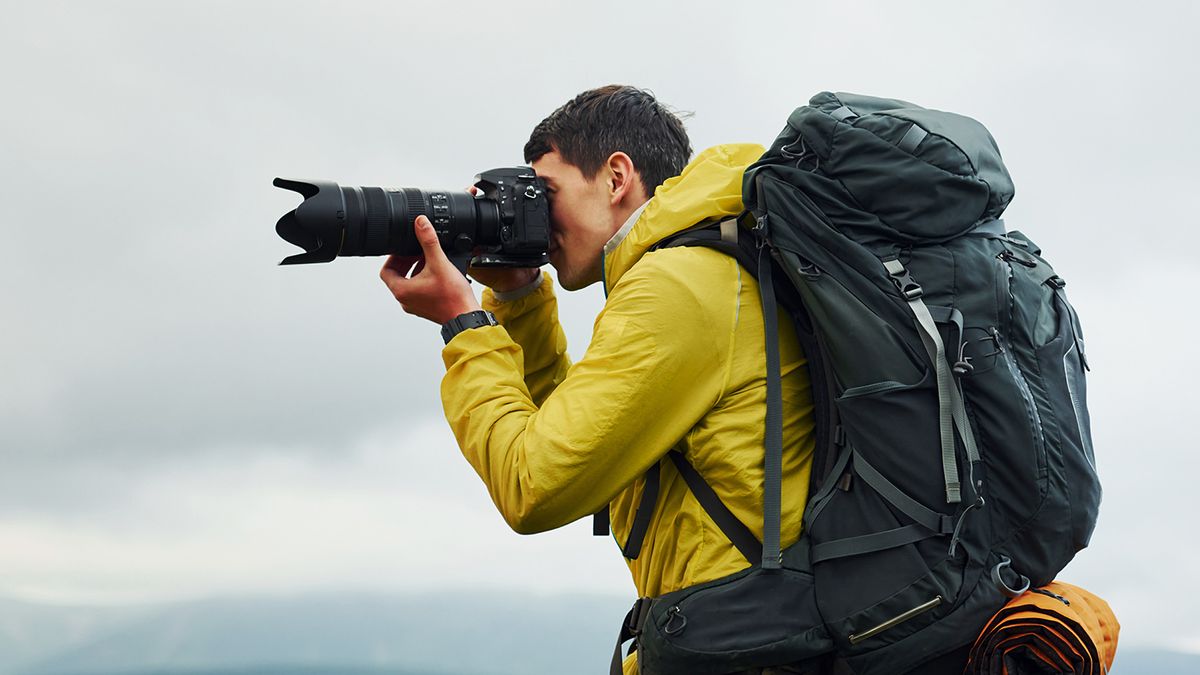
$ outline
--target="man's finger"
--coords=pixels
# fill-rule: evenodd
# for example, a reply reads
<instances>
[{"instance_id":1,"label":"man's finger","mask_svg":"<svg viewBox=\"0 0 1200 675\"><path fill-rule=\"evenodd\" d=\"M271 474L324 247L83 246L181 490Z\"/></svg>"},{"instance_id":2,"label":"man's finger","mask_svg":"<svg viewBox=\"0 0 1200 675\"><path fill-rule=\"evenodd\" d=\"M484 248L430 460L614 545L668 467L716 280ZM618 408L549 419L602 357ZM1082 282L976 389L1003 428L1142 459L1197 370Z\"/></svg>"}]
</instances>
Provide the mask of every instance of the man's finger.
<instances>
[{"instance_id":1,"label":"man's finger","mask_svg":"<svg viewBox=\"0 0 1200 675\"><path fill-rule=\"evenodd\" d=\"M422 248L426 261L433 260L446 257L442 251L437 234L428 218L423 215L416 217L414 228L415 234Z\"/></svg>"},{"instance_id":2,"label":"man's finger","mask_svg":"<svg viewBox=\"0 0 1200 675\"><path fill-rule=\"evenodd\" d=\"M382 267L380 273L380 278L386 283L390 284L392 280L399 278L403 278L412 265L411 259L406 263L404 258L394 255L390 255Z\"/></svg>"}]
</instances>

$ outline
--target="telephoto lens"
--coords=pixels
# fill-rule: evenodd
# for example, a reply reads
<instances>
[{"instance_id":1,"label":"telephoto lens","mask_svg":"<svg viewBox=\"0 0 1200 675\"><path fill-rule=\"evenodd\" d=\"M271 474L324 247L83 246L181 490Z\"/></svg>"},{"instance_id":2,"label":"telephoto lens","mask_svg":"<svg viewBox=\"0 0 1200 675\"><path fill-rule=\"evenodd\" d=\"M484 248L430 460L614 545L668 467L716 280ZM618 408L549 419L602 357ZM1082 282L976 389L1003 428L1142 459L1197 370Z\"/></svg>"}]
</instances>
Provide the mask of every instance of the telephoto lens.
<instances>
[{"instance_id":1,"label":"telephoto lens","mask_svg":"<svg viewBox=\"0 0 1200 675\"><path fill-rule=\"evenodd\" d=\"M285 240L306 251L283 259L282 265L328 262L339 256L422 255L412 227L418 215L428 216L448 257L463 271L469 265L536 267L546 263L549 234L549 211L546 203L544 182L527 167L495 169L476 176L477 196L463 191L428 191L417 188L344 187L329 181L308 181L276 178L273 185L300 193L305 199L296 209L279 218L275 231Z\"/></svg>"}]
</instances>

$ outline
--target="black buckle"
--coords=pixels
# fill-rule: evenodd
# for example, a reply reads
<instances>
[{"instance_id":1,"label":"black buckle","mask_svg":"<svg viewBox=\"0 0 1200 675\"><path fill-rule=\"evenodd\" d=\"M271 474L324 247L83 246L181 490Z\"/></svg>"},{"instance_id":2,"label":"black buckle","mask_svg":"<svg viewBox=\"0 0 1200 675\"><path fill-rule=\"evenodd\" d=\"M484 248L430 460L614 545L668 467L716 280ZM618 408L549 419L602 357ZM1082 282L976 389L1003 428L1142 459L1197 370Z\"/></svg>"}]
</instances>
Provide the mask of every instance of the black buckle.
<instances>
[{"instance_id":1,"label":"black buckle","mask_svg":"<svg viewBox=\"0 0 1200 675\"><path fill-rule=\"evenodd\" d=\"M914 281L907 268L902 268L898 273L889 272L890 277L897 289L906 300L911 301L919 299L923 294L923 290L921 286Z\"/></svg>"},{"instance_id":2,"label":"black buckle","mask_svg":"<svg viewBox=\"0 0 1200 675\"><path fill-rule=\"evenodd\" d=\"M651 604L651 598L638 598L634 603L626 618L626 629L631 636L637 637L640 633Z\"/></svg>"},{"instance_id":3,"label":"black buckle","mask_svg":"<svg viewBox=\"0 0 1200 675\"><path fill-rule=\"evenodd\" d=\"M1046 280L1045 284L1050 286L1056 290L1065 288L1066 282L1059 275L1054 275Z\"/></svg>"}]
</instances>

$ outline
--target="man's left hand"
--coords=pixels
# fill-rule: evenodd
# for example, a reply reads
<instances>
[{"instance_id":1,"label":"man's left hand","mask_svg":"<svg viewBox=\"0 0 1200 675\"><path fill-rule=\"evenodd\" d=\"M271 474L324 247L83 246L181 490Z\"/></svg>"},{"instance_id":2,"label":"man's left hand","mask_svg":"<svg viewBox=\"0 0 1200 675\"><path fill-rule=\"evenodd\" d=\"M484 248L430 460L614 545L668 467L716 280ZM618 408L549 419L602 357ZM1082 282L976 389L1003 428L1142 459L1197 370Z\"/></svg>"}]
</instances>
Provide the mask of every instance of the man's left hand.
<instances>
[{"instance_id":1,"label":"man's left hand","mask_svg":"<svg viewBox=\"0 0 1200 675\"><path fill-rule=\"evenodd\" d=\"M462 314L482 309L468 280L449 260L440 245L436 232L427 217L422 215L416 218L414 230L423 252L422 256L390 256L379 274L405 312L442 324Z\"/></svg>"}]
</instances>

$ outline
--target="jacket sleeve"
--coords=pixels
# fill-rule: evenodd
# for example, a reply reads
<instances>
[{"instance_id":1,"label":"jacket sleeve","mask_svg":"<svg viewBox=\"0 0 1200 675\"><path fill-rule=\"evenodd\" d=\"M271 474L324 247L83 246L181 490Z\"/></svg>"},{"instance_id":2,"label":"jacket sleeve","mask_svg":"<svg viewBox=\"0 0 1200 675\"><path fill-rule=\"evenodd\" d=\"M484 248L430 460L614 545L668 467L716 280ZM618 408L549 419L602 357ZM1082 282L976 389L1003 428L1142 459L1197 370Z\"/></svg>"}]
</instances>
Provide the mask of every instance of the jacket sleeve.
<instances>
[{"instance_id":1,"label":"jacket sleeve","mask_svg":"<svg viewBox=\"0 0 1200 675\"><path fill-rule=\"evenodd\" d=\"M462 451L482 479L499 511L514 530L527 534L556 528L598 510L663 456L719 399L725 385L736 306L713 307L696 296L678 268L661 264L665 251L648 254L613 290L595 326L592 341L583 359L571 367L562 383L537 407L523 379L522 351L503 326L475 329L458 334L442 352L447 370L442 386L444 410Z\"/></svg>"},{"instance_id":2,"label":"jacket sleeve","mask_svg":"<svg viewBox=\"0 0 1200 675\"><path fill-rule=\"evenodd\" d=\"M559 321L556 298L550 276L543 273L536 289L523 297L509 301L499 301L490 287L483 292L482 307L493 313L512 339L521 349L523 357L523 377L534 404L541 405L549 394L565 377L571 362L566 349L566 338Z\"/></svg>"}]
</instances>

